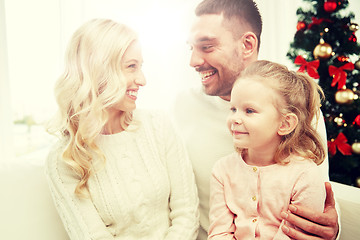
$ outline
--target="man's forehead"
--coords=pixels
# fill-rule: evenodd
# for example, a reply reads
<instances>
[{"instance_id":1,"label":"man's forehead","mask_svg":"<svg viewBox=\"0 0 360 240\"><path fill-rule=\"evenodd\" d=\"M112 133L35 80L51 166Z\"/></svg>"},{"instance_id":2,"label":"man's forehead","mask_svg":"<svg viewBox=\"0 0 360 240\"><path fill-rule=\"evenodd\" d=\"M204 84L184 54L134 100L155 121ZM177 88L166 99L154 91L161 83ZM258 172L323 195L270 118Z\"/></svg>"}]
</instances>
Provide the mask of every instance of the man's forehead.
<instances>
[{"instance_id":1,"label":"man's forehead","mask_svg":"<svg viewBox=\"0 0 360 240\"><path fill-rule=\"evenodd\" d=\"M196 17L195 19L190 30L190 32L188 40L188 44L199 44L202 42L216 41L218 39L219 31L224 31L224 29L222 25L223 18L221 14L207 14Z\"/></svg>"}]
</instances>

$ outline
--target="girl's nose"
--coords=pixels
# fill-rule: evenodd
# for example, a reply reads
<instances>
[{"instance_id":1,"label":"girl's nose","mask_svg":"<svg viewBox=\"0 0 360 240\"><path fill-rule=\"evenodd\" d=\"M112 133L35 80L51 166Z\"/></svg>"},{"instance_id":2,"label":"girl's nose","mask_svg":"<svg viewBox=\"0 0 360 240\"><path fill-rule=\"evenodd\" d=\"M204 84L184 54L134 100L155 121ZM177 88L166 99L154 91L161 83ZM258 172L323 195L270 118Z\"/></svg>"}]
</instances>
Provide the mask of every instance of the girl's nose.
<instances>
[{"instance_id":1,"label":"girl's nose","mask_svg":"<svg viewBox=\"0 0 360 240\"><path fill-rule=\"evenodd\" d=\"M235 119L234 119L233 123L234 121L234 124L239 125L242 123L241 119L239 118Z\"/></svg>"}]
</instances>

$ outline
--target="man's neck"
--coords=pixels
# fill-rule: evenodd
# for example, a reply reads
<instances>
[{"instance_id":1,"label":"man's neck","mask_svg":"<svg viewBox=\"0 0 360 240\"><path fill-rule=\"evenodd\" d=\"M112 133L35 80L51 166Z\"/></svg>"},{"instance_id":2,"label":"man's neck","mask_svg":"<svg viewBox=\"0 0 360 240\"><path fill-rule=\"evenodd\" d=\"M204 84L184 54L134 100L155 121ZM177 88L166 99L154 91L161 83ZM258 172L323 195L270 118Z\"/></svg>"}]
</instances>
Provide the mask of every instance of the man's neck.
<instances>
[{"instance_id":1,"label":"man's neck","mask_svg":"<svg viewBox=\"0 0 360 240\"><path fill-rule=\"evenodd\" d=\"M227 96L218 96L221 98L226 101L230 101L231 96L229 95Z\"/></svg>"}]
</instances>

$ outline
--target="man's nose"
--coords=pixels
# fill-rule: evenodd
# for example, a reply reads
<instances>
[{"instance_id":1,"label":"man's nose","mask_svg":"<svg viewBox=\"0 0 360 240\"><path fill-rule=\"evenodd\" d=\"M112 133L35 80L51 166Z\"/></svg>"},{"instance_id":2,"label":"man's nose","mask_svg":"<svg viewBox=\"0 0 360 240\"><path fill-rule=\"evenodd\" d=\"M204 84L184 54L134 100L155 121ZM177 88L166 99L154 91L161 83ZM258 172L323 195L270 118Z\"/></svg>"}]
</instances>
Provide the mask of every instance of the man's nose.
<instances>
[{"instance_id":1,"label":"man's nose","mask_svg":"<svg viewBox=\"0 0 360 240\"><path fill-rule=\"evenodd\" d=\"M191 55L190 62L190 66L194 68L196 68L204 64L204 59L200 53L198 51L194 50L193 50Z\"/></svg>"}]
</instances>

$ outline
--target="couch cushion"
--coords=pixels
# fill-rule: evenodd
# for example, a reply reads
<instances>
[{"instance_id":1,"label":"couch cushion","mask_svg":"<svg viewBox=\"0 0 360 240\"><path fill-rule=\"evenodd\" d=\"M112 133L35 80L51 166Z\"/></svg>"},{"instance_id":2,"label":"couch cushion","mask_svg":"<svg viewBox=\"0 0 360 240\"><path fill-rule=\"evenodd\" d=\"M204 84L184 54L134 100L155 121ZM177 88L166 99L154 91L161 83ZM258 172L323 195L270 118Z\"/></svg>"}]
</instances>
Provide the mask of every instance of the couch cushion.
<instances>
[{"instance_id":1,"label":"couch cushion","mask_svg":"<svg viewBox=\"0 0 360 240\"><path fill-rule=\"evenodd\" d=\"M55 208L47 184L43 166L23 163L2 166L0 164L0 190L1 194L0 201L0 239L17 239L40 240L65 240L69 239Z\"/></svg>"}]
</instances>

